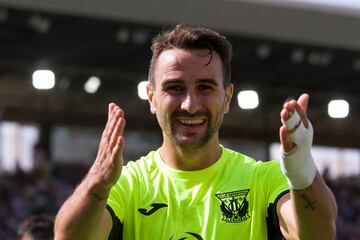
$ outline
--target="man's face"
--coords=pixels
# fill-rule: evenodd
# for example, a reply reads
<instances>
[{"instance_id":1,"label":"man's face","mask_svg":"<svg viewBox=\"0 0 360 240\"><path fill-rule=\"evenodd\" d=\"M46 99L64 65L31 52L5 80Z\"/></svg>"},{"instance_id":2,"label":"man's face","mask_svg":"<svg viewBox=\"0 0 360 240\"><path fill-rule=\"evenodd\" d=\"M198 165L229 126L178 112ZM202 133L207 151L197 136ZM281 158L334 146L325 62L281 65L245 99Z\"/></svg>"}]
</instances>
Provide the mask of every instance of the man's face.
<instances>
[{"instance_id":1,"label":"man's face","mask_svg":"<svg viewBox=\"0 0 360 240\"><path fill-rule=\"evenodd\" d=\"M210 59L209 50L204 49L200 50L170 49L161 53L155 67L153 87L148 86L148 93L151 111L156 114L160 127L162 128L165 141L169 140L178 146L183 147L200 147L204 145L214 138L218 138L218 130L223 118L223 114L228 111L234 85L230 85L224 90L223 79L222 64L220 56L214 51L210 64Z\"/></svg>"}]
</instances>

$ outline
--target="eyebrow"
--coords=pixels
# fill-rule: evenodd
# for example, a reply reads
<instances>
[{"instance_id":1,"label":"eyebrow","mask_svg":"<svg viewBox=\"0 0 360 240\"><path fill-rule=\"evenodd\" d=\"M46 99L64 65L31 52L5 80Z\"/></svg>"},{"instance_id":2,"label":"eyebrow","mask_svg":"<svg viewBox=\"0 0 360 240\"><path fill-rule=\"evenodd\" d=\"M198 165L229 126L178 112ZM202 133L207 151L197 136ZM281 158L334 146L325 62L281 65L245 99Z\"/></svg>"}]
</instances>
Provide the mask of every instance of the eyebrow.
<instances>
[{"instance_id":1,"label":"eyebrow","mask_svg":"<svg viewBox=\"0 0 360 240\"><path fill-rule=\"evenodd\" d=\"M199 79L198 82L203 83L211 84L212 85L217 86L219 85L218 82L213 79L209 78L205 78L203 79Z\"/></svg>"},{"instance_id":2,"label":"eyebrow","mask_svg":"<svg viewBox=\"0 0 360 240\"><path fill-rule=\"evenodd\" d=\"M204 84L204 83L209 84L216 86L220 85L218 83L218 82L213 79L209 78L205 78L201 79L197 79L196 82ZM165 86L169 84L183 84L184 82L183 80L179 79L167 79L162 82L161 86Z\"/></svg>"},{"instance_id":3,"label":"eyebrow","mask_svg":"<svg viewBox=\"0 0 360 240\"><path fill-rule=\"evenodd\" d=\"M165 85L173 83L183 83L183 80L179 79L173 79L169 78L171 79L166 79L163 81L161 85Z\"/></svg>"}]
</instances>

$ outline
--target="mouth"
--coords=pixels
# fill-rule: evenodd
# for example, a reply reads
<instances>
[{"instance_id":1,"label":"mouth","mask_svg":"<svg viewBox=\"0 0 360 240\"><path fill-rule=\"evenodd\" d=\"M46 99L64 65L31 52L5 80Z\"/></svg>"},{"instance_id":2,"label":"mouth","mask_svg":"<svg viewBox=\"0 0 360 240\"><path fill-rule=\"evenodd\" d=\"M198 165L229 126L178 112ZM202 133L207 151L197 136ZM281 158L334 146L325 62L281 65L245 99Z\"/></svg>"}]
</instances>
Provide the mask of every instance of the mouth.
<instances>
[{"instance_id":1,"label":"mouth","mask_svg":"<svg viewBox=\"0 0 360 240\"><path fill-rule=\"evenodd\" d=\"M197 132L205 126L206 122L206 118L204 117L187 118L181 117L177 119L178 126L186 131Z\"/></svg>"},{"instance_id":2,"label":"mouth","mask_svg":"<svg viewBox=\"0 0 360 240\"><path fill-rule=\"evenodd\" d=\"M202 125L205 124L206 120L207 119L203 117L201 118L179 118L177 119L178 123L181 123L179 124L185 127L197 127Z\"/></svg>"}]
</instances>

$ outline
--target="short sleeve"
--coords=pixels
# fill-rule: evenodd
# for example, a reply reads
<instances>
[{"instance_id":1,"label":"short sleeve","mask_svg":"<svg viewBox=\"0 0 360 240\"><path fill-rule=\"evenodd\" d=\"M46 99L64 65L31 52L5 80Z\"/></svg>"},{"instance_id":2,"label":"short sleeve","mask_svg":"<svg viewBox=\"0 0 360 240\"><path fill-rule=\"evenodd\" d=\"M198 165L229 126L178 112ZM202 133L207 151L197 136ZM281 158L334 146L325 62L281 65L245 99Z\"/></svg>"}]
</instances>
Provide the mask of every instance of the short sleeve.
<instances>
[{"instance_id":1,"label":"short sleeve","mask_svg":"<svg viewBox=\"0 0 360 240\"><path fill-rule=\"evenodd\" d=\"M279 163L275 161L268 161L270 162L265 162L261 164L260 175L262 183L264 194L265 200L267 204L274 203L278 198L280 196L285 192L289 191L289 186L286 178L284 174L282 173L281 168Z\"/></svg>"}]
</instances>

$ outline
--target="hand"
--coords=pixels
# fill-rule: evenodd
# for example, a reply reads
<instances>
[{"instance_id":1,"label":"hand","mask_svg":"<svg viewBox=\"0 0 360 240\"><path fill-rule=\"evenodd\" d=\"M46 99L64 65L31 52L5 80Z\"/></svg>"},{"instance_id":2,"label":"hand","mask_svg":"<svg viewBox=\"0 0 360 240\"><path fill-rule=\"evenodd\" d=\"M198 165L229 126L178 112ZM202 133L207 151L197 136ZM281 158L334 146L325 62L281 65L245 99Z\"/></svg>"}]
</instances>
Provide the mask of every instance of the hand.
<instances>
[{"instance_id":1,"label":"hand","mask_svg":"<svg viewBox=\"0 0 360 240\"><path fill-rule=\"evenodd\" d=\"M124 143L123 132L125 124L124 112L120 107L113 103L109 103L108 120L102 135L96 159L89 171L87 179L90 184L92 193L102 198L106 198L111 188L117 181L120 176L123 164L123 155Z\"/></svg>"},{"instance_id":2,"label":"hand","mask_svg":"<svg viewBox=\"0 0 360 240\"><path fill-rule=\"evenodd\" d=\"M292 100L288 102L285 103L282 110L280 114L281 119L284 121L288 120L295 111L296 110L300 116L301 120L306 128L308 128L307 111L309 96L308 94L302 94L296 102L296 100ZM282 126L281 126L279 131L280 139L284 152L291 152L296 146L296 145L291 139L290 135L295 129L294 130L290 132L291 129L289 129L284 125Z\"/></svg>"}]
</instances>

